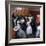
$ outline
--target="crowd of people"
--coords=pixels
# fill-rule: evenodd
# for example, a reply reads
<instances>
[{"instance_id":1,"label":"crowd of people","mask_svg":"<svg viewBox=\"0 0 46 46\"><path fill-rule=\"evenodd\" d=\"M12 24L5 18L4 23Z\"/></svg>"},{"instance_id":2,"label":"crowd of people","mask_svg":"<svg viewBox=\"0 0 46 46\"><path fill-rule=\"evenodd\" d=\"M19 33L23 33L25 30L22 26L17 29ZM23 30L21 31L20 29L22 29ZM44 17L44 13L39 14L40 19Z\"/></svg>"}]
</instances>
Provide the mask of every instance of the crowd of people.
<instances>
[{"instance_id":1,"label":"crowd of people","mask_svg":"<svg viewBox=\"0 0 46 46\"><path fill-rule=\"evenodd\" d=\"M40 37L40 22L36 22L39 21L39 15L37 15L37 19L34 18L34 16L27 16L29 17L25 16L26 17L22 16L19 16L13 17L13 30L16 31L16 38L33 38Z\"/></svg>"}]
</instances>

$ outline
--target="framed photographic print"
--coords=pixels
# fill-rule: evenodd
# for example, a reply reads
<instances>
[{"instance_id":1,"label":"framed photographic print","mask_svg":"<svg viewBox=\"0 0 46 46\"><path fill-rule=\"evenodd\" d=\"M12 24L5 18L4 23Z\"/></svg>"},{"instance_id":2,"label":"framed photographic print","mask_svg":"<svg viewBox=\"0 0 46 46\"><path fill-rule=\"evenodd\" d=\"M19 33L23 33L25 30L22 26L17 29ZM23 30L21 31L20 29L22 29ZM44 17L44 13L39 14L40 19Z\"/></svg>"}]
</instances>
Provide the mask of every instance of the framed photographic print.
<instances>
[{"instance_id":1,"label":"framed photographic print","mask_svg":"<svg viewBox=\"0 0 46 46\"><path fill-rule=\"evenodd\" d=\"M15 45L28 44L39 44L37 43L41 44L39 43L45 43L45 3L41 2L33 2L19 1L6 1L6 39L4 40L6 40L5 44L8 45Z\"/></svg>"}]
</instances>

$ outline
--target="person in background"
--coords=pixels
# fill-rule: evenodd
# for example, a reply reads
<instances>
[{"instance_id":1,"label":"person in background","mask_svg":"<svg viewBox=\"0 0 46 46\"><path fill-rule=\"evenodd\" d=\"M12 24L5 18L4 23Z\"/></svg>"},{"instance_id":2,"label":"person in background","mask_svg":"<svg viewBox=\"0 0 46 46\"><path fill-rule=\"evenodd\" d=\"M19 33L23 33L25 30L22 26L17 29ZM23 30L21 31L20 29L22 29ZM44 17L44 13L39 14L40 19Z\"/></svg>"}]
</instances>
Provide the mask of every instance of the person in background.
<instances>
[{"instance_id":1,"label":"person in background","mask_svg":"<svg viewBox=\"0 0 46 46\"><path fill-rule=\"evenodd\" d=\"M28 17L28 20L26 24L27 25L26 34L27 34L27 38L32 38L32 28L30 24L31 22L31 17Z\"/></svg>"},{"instance_id":2,"label":"person in background","mask_svg":"<svg viewBox=\"0 0 46 46\"><path fill-rule=\"evenodd\" d=\"M26 30L27 26L26 25L26 21L25 17L21 17L20 22L21 28L25 33L26 35Z\"/></svg>"},{"instance_id":3,"label":"person in background","mask_svg":"<svg viewBox=\"0 0 46 46\"><path fill-rule=\"evenodd\" d=\"M17 20L17 24L14 28L14 31L16 31L16 38L26 38L26 34L25 33L21 28L20 22L21 21Z\"/></svg>"},{"instance_id":4,"label":"person in background","mask_svg":"<svg viewBox=\"0 0 46 46\"><path fill-rule=\"evenodd\" d=\"M36 36L37 37L39 38L40 36L40 15L38 15L40 14L36 15L36 25L37 29Z\"/></svg>"}]
</instances>

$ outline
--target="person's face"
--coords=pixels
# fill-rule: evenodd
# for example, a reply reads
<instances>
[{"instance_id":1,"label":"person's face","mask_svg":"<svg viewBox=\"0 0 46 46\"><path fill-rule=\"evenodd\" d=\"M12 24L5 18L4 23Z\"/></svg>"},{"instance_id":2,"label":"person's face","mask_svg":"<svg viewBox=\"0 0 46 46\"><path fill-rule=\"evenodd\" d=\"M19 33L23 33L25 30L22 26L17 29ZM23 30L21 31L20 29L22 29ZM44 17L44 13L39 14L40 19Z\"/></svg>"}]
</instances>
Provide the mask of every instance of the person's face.
<instances>
[{"instance_id":1,"label":"person's face","mask_svg":"<svg viewBox=\"0 0 46 46\"><path fill-rule=\"evenodd\" d=\"M14 31L18 31L20 28L20 24L18 23L20 23L18 19L17 23L13 29Z\"/></svg>"},{"instance_id":2,"label":"person's face","mask_svg":"<svg viewBox=\"0 0 46 46\"><path fill-rule=\"evenodd\" d=\"M30 24L32 20L32 17L28 17Z\"/></svg>"},{"instance_id":3,"label":"person's face","mask_svg":"<svg viewBox=\"0 0 46 46\"><path fill-rule=\"evenodd\" d=\"M22 22L22 24L26 21L22 18L20 21L21 24Z\"/></svg>"},{"instance_id":4,"label":"person's face","mask_svg":"<svg viewBox=\"0 0 46 46\"><path fill-rule=\"evenodd\" d=\"M20 24L16 24L18 25L13 28L14 31L18 31L20 28Z\"/></svg>"},{"instance_id":5,"label":"person's face","mask_svg":"<svg viewBox=\"0 0 46 46\"><path fill-rule=\"evenodd\" d=\"M39 24L40 22L40 15L37 15L36 18L36 23Z\"/></svg>"},{"instance_id":6,"label":"person's face","mask_svg":"<svg viewBox=\"0 0 46 46\"><path fill-rule=\"evenodd\" d=\"M30 22L27 22L26 25L29 26L30 24Z\"/></svg>"}]
</instances>

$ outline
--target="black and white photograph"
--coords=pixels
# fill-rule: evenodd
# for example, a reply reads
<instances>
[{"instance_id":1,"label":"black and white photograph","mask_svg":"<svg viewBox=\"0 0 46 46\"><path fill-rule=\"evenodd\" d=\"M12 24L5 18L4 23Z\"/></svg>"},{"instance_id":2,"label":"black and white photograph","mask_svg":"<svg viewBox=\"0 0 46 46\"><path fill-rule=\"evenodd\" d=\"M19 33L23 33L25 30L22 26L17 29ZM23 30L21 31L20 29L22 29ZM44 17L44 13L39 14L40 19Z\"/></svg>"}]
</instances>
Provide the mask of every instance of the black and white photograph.
<instances>
[{"instance_id":1,"label":"black and white photograph","mask_svg":"<svg viewBox=\"0 0 46 46\"><path fill-rule=\"evenodd\" d=\"M44 40L45 36L44 33L45 35L45 28L44 30L45 26L44 24L45 22L45 17L44 19L45 13L44 14L45 10L44 7L45 9L44 5L46 5L44 3L34 2L27 2L15 1L16 2L12 1L14 2L10 1L12 2L8 3L8 9L5 10L8 10L8 19L7 17L8 23L7 22L8 26L7 24L8 32L7 34L8 38L8 44L11 44L9 45L14 44L26 44L30 43L30 44L34 43L38 44L36 43L44 43L45 42L45 38Z\"/></svg>"}]
</instances>

